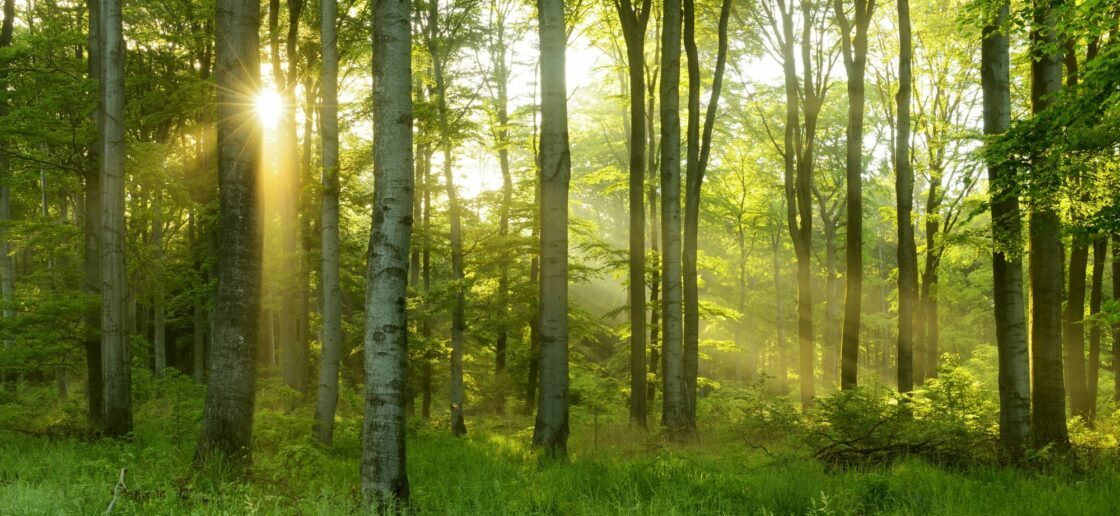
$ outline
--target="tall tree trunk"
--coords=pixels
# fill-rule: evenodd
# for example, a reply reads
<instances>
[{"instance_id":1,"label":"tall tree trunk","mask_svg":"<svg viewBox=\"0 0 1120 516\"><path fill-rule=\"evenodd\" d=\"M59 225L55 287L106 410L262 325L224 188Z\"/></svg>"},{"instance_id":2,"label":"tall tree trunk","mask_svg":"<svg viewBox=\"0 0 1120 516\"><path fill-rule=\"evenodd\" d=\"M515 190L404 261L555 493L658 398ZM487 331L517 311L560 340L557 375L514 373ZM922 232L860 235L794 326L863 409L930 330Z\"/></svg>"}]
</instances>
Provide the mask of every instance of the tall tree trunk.
<instances>
[{"instance_id":1,"label":"tall tree trunk","mask_svg":"<svg viewBox=\"0 0 1120 516\"><path fill-rule=\"evenodd\" d=\"M321 224L322 268L322 336L323 348L319 376L316 415L318 440L326 445L332 443L334 422L338 396L339 366L342 339L341 308L339 229L339 177L338 94L337 0L320 0L320 37L322 57L321 82L322 94L320 124L322 143L322 220Z\"/></svg>"},{"instance_id":2,"label":"tall tree trunk","mask_svg":"<svg viewBox=\"0 0 1120 516\"><path fill-rule=\"evenodd\" d=\"M102 0L101 46L102 66L101 98L102 114L101 152L102 224L101 272L102 286L102 355L106 394L106 433L111 436L123 436L132 431L131 383L125 303L127 292L125 257L125 109L124 74L125 51L120 0Z\"/></svg>"},{"instance_id":3,"label":"tall tree trunk","mask_svg":"<svg viewBox=\"0 0 1120 516\"><path fill-rule=\"evenodd\" d=\"M1064 367L1065 381L1071 415L1088 419L1091 411L1086 374L1084 321L1086 290L1086 275L1088 267L1089 248L1083 236L1074 234L1068 273L1068 298L1065 311Z\"/></svg>"},{"instance_id":4,"label":"tall tree trunk","mask_svg":"<svg viewBox=\"0 0 1120 516\"><path fill-rule=\"evenodd\" d=\"M428 41L429 53L432 57L432 68L440 131L440 149L443 155L443 173L448 195L448 214L450 221L450 246L454 297L451 309L450 405L450 423L452 434L456 436L464 435L467 431L464 416L464 406L465 400L462 365L465 327L465 304L461 210L452 172L452 145L449 109L447 101L448 86L444 71L445 62L440 48L439 9L438 2L431 2L428 18Z\"/></svg>"},{"instance_id":5,"label":"tall tree trunk","mask_svg":"<svg viewBox=\"0 0 1120 516\"><path fill-rule=\"evenodd\" d=\"M846 182L847 210L846 281L842 347L841 389L854 388L857 384L863 274L862 267L862 157L865 67L866 63L868 27L876 5L874 0L853 0L854 16L850 21L845 13L843 0L834 0L835 17L840 27L843 59L848 78L847 87L849 104L846 134Z\"/></svg>"},{"instance_id":6,"label":"tall tree trunk","mask_svg":"<svg viewBox=\"0 0 1120 516\"><path fill-rule=\"evenodd\" d=\"M410 242L412 227L413 178L412 163L411 37L409 0L382 0L374 3L373 48L378 58L374 62L374 125L379 128L374 137L374 188L373 223L368 251L365 343L366 408L362 439L363 449L361 473L363 498L366 505L380 512L398 508L410 499L405 454L405 405L407 374L408 328L406 307Z\"/></svg>"},{"instance_id":7,"label":"tall tree trunk","mask_svg":"<svg viewBox=\"0 0 1120 516\"><path fill-rule=\"evenodd\" d=\"M727 29L730 16L731 0L723 0L719 24L717 60L714 68L712 90L708 102L703 128L700 124L700 82L699 59L695 35L695 0L684 0L684 39L689 69L688 112L688 141L686 165L686 188L682 261L684 282L683 286L684 338L684 374L687 393L686 407L690 432L695 432L695 421L697 394L699 327L698 270L697 265L699 212L702 185L710 153L712 137L727 53ZM802 403L810 406L813 395L812 349L807 356L802 355ZM808 375L804 374L806 357L808 361Z\"/></svg>"},{"instance_id":8,"label":"tall tree trunk","mask_svg":"<svg viewBox=\"0 0 1120 516\"><path fill-rule=\"evenodd\" d=\"M209 379L196 461L201 461L216 453L246 464L250 457L256 369L254 353L259 334L260 288L262 242L258 211L258 166L261 144L261 128L252 108L259 81L259 39L260 11L258 2L247 0L219 0L217 5L215 58L216 62L218 167L220 196L219 216L222 222L219 227L218 287L212 322Z\"/></svg>"},{"instance_id":9,"label":"tall tree trunk","mask_svg":"<svg viewBox=\"0 0 1120 516\"><path fill-rule=\"evenodd\" d=\"M660 99L661 123L661 153L660 157L662 254L662 324L664 339L662 349L662 373L663 401L662 424L672 436L678 436L688 432L687 388L685 384L682 342L681 269L680 140L679 90L681 31L681 0L665 0L663 11Z\"/></svg>"},{"instance_id":10,"label":"tall tree trunk","mask_svg":"<svg viewBox=\"0 0 1120 516\"><path fill-rule=\"evenodd\" d=\"M1090 318L1094 320L1090 329L1089 348L1088 377L1088 419L1090 423L1095 422L1099 386L1101 330L1100 324L1096 317L1101 311L1103 292L1104 266L1107 255L1107 239L1099 236L1094 239L1093 246L1093 257L1092 280L1090 299Z\"/></svg>"},{"instance_id":11,"label":"tall tree trunk","mask_svg":"<svg viewBox=\"0 0 1120 516\"><path fill-rule=\"evenodd\" d=\"M912 83L911 70L912 50L909 0L897 0L899 43L899 87L896 98L897 104L897 131L895 139L895 172L898 251L898 290L897 388L900 393L907 393L913 389L913 327L917 297L917 264L916 245L912 220L914 175L910 165L910 102Z\"/></svg>"},{"instance_id":12,"label":"tall tree trunk","mask_svg":"<svg viewBox=\"0 0 1120 516\"><path fill-rule=\"evenodd\" d=\"M6 139L0 138L0 300L3 304L2 314L4 319L14 318L16 312L11 308L14 300L14 270L10 242L8 238L8 225L11 219L11 199L10 182L12 177ZM14 0L4 0L3 9L3 21L0 30L0 49L10 47L12 43L14 24ZM7 94L7 82L8 72L6 63L0 71L0 118L6 125L9 112ZM0 383L8 384L13 375L8 371L0 371ZM91 420L96 421L97 417L93 415L94 398L91 393L90 398ZM5 339L2 350L6 353L10 351L11 342ZM89 353L89 338L87 337L87 353ZM92 365L92 361L87 360L87 365ZM90 388L94 387L91 379ZM90 233L87 227L87 235Z\"/></svg>"},{"instance_id":13,"label":"tall tree trunk","mask_svg":"<svg viewBox=\"0 0 1120 516\"><path fill-rule=\"evenodd\" d=\"M629 289L630 349L630 421L644 428L647 424L646 350L645 305L645 171L646 150L645 75L645 38L652 0L642 0L641 6L636 8L629 0L618 0L615 4L625 40L630 96L629 196Z\"/></svg>"},{"instance_id":14,"label":"tall tree trunk","mask_svg":"<svg viewBox=\"0 0 1120 516\"><path fill-rule=\"evenodd\" d=\"M1032 155L1029 240L1031 303L1031 336L1033 385L1032 402L1032 435L1035 446L1052 445L1060 449L1069 448L1062 363L1062 314L1064 251L1061 240L1061 221L1057 209L1051 202L1058 190L1060 179L1054 171L1053 157ZM1054 95L1061 89L1062 69L1062 53L1057 44L1057 13L1048 0L1034 0L1031 50L1038 55L1031 63L1031 90L1032 112L1037 115L1052 105Z\"/></svg>"},{"instance_id":15,"label":"tall tree trunk","mask_svg":"<svg viewBox=\"0 0 1120 516\"><path fill-rule=\"evenodd\" d=\"M565 456L569 430L568 379L568 195L571 165L567 119L566 60L566 27L563 0L538 0L541 77L541 131L540 276L540 357L541 389L533 439L534 445L543 449L547 456L560 457Z\"/></svg>"},{"instance_id":16,"label":"tall tree trunk","mask_svg":"<svg viewBox=\"0 0 1120 516\"><path fill-rule=\"evenodd\" d=\"M100 266L101 262L100 239L101 222L100 151L98 143L91 143L88 148L86 164L83 172L85 187L84 192L83 291L96 299L100 300ZM100 322L100 305L94 305L84 314L85 333L83 338L86 357L88 417L93 428L99 429L104 421L104 387L101 351ZM99 83L101 66L100 20L100 0L87 0L87 8L89 12L87 72L90 78ZM14 273L9 249L0 249L0 290L11 292ZM100 131L102 119L99 105L91 121ZM6 0L6 13L13 13L7 6L13 4L12 0ZM12 18L6 14L5 20ZM8 299L6 292L4 299Z\"/></svg>"},{"instance_id":17,"label":"tall tree trunk","mask_svg":"<svg viewBox=\"0 0 1120 516\"><path fill-rule=\"evenodd\" d=\"M280 314L278 319L282 369L285 385L300 392L305 392L308 386L307 355L307 343L300 338L301 304L305 289L299 249L299 208L300 176L295 111L295 86L297 82L297 43L299 19L304 5L302 0L288 0L288 30L285 44L287 67L286 73L281 66L278 27L279 0L271 0L269 14L271 55L273 76L281 92L283 107L278 129L280 145L279 174L280 193L278 201L279 208L281 257L282 263Z\"/></svg>"}]
</instances>

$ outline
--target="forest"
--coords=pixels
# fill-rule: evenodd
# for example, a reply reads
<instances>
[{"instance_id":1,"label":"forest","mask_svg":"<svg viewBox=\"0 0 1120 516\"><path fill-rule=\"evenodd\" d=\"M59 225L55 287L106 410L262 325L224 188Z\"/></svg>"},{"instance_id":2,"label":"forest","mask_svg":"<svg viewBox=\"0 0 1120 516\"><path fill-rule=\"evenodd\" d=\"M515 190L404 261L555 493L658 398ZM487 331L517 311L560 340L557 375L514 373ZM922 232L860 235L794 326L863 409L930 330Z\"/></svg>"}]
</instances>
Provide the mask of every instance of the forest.
<instances>
[{"instance_id":1,"label":"forest","mask_svg":"<svg viewBox=\"0 0 1120 516\"><path fill-rule=\"evenodd\" d=\"M1120 502L1120 0L0 0L0 514L1115 514Z\"/></svg>"}]
</instances>

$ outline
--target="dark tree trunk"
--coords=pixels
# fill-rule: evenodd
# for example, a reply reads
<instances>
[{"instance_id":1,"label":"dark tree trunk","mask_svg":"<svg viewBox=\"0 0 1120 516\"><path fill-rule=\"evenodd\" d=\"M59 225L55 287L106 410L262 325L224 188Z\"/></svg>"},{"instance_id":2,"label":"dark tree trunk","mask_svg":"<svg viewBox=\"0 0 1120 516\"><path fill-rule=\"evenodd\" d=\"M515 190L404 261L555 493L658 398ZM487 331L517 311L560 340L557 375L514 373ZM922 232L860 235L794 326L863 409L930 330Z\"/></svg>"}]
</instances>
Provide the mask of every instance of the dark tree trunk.
<instances>
[{"instance_id":1,"label":"dark tree trunk","mask_svg":"<svg viewBox=\"0 0 1120 516\"><path fill-rule=\"evenodd\" d=\"M83 264L84 292L100 300L100 254L101 200L98 145L89 146L84 178L85 185L84 210L84 259ZM84 319L85 326L84 345L86 356L88 416L92 427L99 430L104 422L104 388L101 353L100 320L100 306L94 305L86 313ZM86 0L89 13L88 62L88 75L96 81L100 80L100 65L99 12L99 0ZM8 249L0 249L0 259L4 270L3 289L11 289L12 264ZM13 1L8 0L6 4L5 24L14 14L13 10L7 8ZM100 110L93 115L93 121L100 128ZM6 102L2 102L0 109L6 109Z\"/></svg>"},{"instance_id":2,"label":"dark tree trunk","mask_svg":"<svg viewBox=\"0 0 1120 516\"><path fill-rule=\"evenodd\" d=\"M254 350L259 336L260 288L262 241L257 209L258 197L257 173L261 142L259 123L252 108L254 89L245 86L259 84L259 39L260 11L258 2L243 0L219 0L216 21L216 58L218 161L220 194L219 279L211 346L211 367L196 461L202 461L215 454L246 464L250 457L255 384Z\"/></svg>"},{"instance_id":3,"label":"dark tree trunk","mask_svg":"<svg viewBox=\"0 0 1120 516\"><path fill-rule=\"evenodd\" d=\"M646 377L645 284L645 218L644 213L646 141L645 84L644 66L645 62L644 43L651 6L651 0L643 0L640 7L633 6L630 0L618 0L616 6L625 41L630 95L629 101L630 107L629 206L629 287L630 343L630 418L632 422L644 428L647 423Z\"/></svg>"},{"instance_id":4,"label":"dark tree trunk","mask_svg":"<svg viewBox=\"0 0 1120 516\"><path fill-rule=\"evenodd\" d=\"M684 371L687 394L686 406L690 431L694 433L696 425L697 384L699 360L699 299L697 258L701 190L710 154L712 137L727 53L727 29L730 16L731 0L723 0L718 33L719 42L711 92L703 125L700 125L700 82L699 59L695 35L695 0L684 0L684 40L689 70L688 111L688 142L686 164L686 188L682 261L684 281L683 285L684 341ZM812 362L810 358L808 380L809 399L812 399ZM806 382L802 380L803 396Z\"/></svg>"},{"instance_id":5,"label":"dark tree trunk","mask_svg":"<svg viewBox=\"0 0 1120 516\"><path fill-rule=\"evenodd\" d=\"M911 71L912 50L909 0L897 0L899 29L899 87L897 95L897 133L895 139L896 202L898 249L898 290L897 388L899 392L905 393L911 391L914 385L913 370L913 326L917 301L917 258L913 224L911 218L913 207L913 190L914 178L910 163L910 101L912 84Z\"/></svg>"},{"instance_id":6,"label":"dark tree trunk","mask_svg":"<svg viewBox=\"0 0 1120 516\"><path fill-rule=\"evenodd\" d=\"M850 21L844 11L843 0L834 0L835 17L840 27L843 59L848 78L847 85L849 106L846 134L846 174L847 208L846 284L844 317L842 339L842 356L841 389L854 388L857 384L863 274L862 267L862 154L864 99L864 82L867 51L867 36L869 23L875 8L875 0L853 0L854 16Z\"/></svg>"},{"instance_id":7,"label":"dark tree trunk","mask_svg":"<svg viewBox=\"0 0 1120 516\"><path fill-rule=\"evenodd\" d=\"M1029 266L1031 297L1031 335L1033 387L1032 400L1032 438L1036 447L1052 445L1060 449L1068 449L1070 445L1067 430L1062 355L1062 315L1064 252L1061 240L1061 222L1057 207L1051 202L1057 195L1061 180L1054 170L1053 156L1033 155L1031 159L1031 201L1029 207ZM1037 115L1052 105L1054 95L1061 89L1062 69L1062 53L1057 44L1057 14L1047 0L1035 0L1031 41L1032 51L1041 56L1031 62L1031 90L1032 112Z\"/></svg>"},{"instance_id":8,"label":"dark tree trunk","mask_svg":"<svg viewBox=\"0 0 1120 516\"><path fill-rule=\"evenodd\" d=\"M1096 317L1100 314L1103 297L1104 263L1107 258L1107 238L1099 236L1093 241L1093 257L1092 280L1090 299L1090 318L1094 320L1090 329L1089 346L1088 379L1088 419L1090 423L1095 422L1099 386L1100 364L1101 325Z\"/></svg>"}]
</instances>

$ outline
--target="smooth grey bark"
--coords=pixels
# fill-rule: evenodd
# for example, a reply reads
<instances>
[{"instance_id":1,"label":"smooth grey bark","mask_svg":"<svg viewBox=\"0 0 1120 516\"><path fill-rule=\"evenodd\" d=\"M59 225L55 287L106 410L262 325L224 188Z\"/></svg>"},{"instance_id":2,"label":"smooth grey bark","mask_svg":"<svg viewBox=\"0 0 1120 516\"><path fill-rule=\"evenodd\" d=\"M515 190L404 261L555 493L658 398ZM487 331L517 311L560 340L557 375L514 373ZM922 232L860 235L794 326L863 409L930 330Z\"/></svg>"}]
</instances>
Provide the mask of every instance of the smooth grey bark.
<instances>
[{"instance_id":1,"label":"smooth grey bark","mask_svg":"<svg viewBox=\"0 0 1120 516\"><path fill-rule=\"evenodd\" d=\"M83 172L84 188L83 229L83 292L100 301L100 230L101 207L99 142L91 142L87 149L87 158ZM104 422L104 390L101 351L100 322L100 303L91 306L84 315L85 332L83 338L86 358L87 386L87 408L91 427L98 430ZM87 74L95 81L100 82L100 0L86 0L89 13L87 49ZM102 119L99 106L91 116L91 122L100 129ZM7 265L0 260L0 264L10 266L10 252L2 252L1 260L8 260Z\"/></svg>"},{"instance_id":2,"label":"smooth grey bark","mask_svg":"<svg viewBox=\"0 0 1120 516\"><path fill-rule=\"evenodd\" d=\"M256 366L254 356L259 334L262 240L258 208L258 165L261 146L261 127L252 107L259 84L259 44L260 8L256 0L219 0L216 7L215 42L217 106L218 174L220 192L218 247L218 284L212 320L209 379L203 415L202 427L195 458L196 462L203 462L216 454L240 464L246 464L250 461Z\"/></svg>"},{"instance_id":3,"label":"smooth grey bark","mask_svg":"<svg viewBox=\"0 0 1120 516\"><path fill-rule=\"evenodd\" d=\"M1018 186L1011 171L993 160L988 163L989 187L991 202L993 242L993 293L999 368L998 382L1000 401L1000 451L1007 460L1015 460L1021 457L1030 437L1030 368L1023 288L1022 255L1022 228ZM983 127L985 135L994 136L1006 132L1011 120L1009 40L1007 31L1008 1L999 5L991 22L984 27L981 51L981 80L983 92Z\"/></svg>"},{"instance_id":4,"label":"smooth grey bark","mask_svg":"<svg viewBox=\"0 0 1120 516\"><path fill-rule=\"evenodd\" d=\"M381 512L408 502L409 496L405 451L405 410L408 354L407 295L414 184L412 166L411 32L409 0L377 0L374 5L373 43L375 56L373 102L374 110L374 194L373 219L368 254L365 334L365 414L361 473L364 504Z\"/></svg>"},{"instance_id":5,"label":"smooth grey bark","mask_svg":"<svg viewBox=\"0 0 1120 516\"><path fill-rule=\"evenodd\" d=\"M320 365L316 414L316 435L320 442L330 445L333 437L334 421L338 397L339 369L342 337L341 316L341 295L339 271L340 252L339 247L339 176L338 93L337 0L320 0L320 35L322 55L320 125L322 144L322 214L321 218L322 274L322 335L323 349Z\"/></svg>"},{"instance_id":6,"label":"smooth grey bark","mask_svg":"<svg viewBox=\"0 0 1120 516\"><path fill-rule=\"evenodd\" d=\"M14 299L14 269L7 227L11 219L10 211L11 203L10 181L11 177L10 160L7 153L7 142L0 137L0 300L4 304L2 314L4 319L12 318L16 313L11 308ZM3 9L3 21L0 27L0 49L10 47L12 43L14 24L14 0L4 0ZM7 95L7 80L8 72L6 65L0 72L0 120L6 121L9 111ZM8 371L0 372L0 382L6 383L10 375ZM9 353L11 342L6 339L3 343L3 350ZM93 396L91 393L90 402L91 409L93 405Z\"/></svg>"},{"instance_id":7,"label":"smooth grey bark","mask_svg":"<svg viewBox=\"0 0 1120 516\"><path fill-rule=\"evenodd\" d=\"M688 66L688 138L686 164L686 186L682 253L683 285L683 366L687 396L686 401L687 417L690 431L695 433L699 355L699 299L697 258L701 191L710 155L712 137L727 56L728 40L727 33L732 4L730 0L723 0L718 25L718 46L710 96L708 100L703 126L700 125L700 81L699 58L695 35L695 0L684 0L684 37ZM812 354L811 349L807 358L803 354L802 366L808 361L808 374L802 369L802 401L811 405L813 394Z\"/></svg>"},{"instance_id":8,"label":"smooth grey bark","mask_svg":"<svg viewBox=\"0 0 1120 516\"><path fill-rule=\"evenodd\" d=\"M616 0L615 5L625 41L629 91L629 182L628 186L629 232L629 277L630 367L630 400L629 413L631 422L644 428L647 423L646 374L645 275L645 164L646 156L645 69L645 39L651 7L651 0L642 0L641 5L636 7L630 0Z\"/></svg>"},{"instance_id":9,"label":"smooth grey bark","mask_svg":"<svg viewBox=\"0 0 1120 516\"><path fill-rule=\"evenodd\" d=\"M539 303L540 325L540 395L532 444L542 450L547 457L565 457L569 428L568 385L568 197L571 163L567 117L567 95L565 65L567 35L563 0L537 0L540 49L541 102L540 171L540 299Z\"/></svg>"},{"instance_id":10,"label":"smooth grey bark","mask_svg":"<svg viewBox=\"0 0 1120 516\"><path fill-rule=\"evenodd\" d=\"M123 436L132 431L131 383L125 303L127 292L125 257L125 110L124 73L125 51L120 0L101 0L101 54L102 58L101 95L102 128L100 141L102 212L101 281L102 305L101 320L102 354L106 409L105 432L111 436Z\"/></svg>"},{"instance_id":11,"label":"smooth grey bark","mask_svg":"<svg viewBox=\"0 0 1120 516\"><path fill-rule=\"evenodd\" d=\"M897 0L899 41L899 88L896 96L897 106L896 146L894 167L895 171L898 250L898 290L897 388L899 392L906 393L913 389L913 346L915 309L917 302L917 253L912 220L914 175L910 165L910 100L912 84L911 62L912 58L912 48L909 0Z\"/></svg>"},{"instance_id":12,"label":"smooth grey bark","mask_svg":"<svg viewBox=\"0 0 1120 516\"><path fill-rule=\"evenodd\" d=\"M851 389L857 386L863 275L862 244L863 240L862 221L862 159L863 123L865 92L864 80L868 42L868 27L876 6L876 0L853 0L854 8L853 17L850 21L844 9L844 0L834 0L835 19L840 29L843 60L848 79L847 86L849 106L846 134L846 191L847 199L846 222L847 229L845 306L842 336L842 345L841 389Z\"/></svg>"},{"instance_id":13,"label":"smooth grey bark","mask_svg":"<svg viewBox=\"0 0 1120 516\"><path fill-rule=\"evenodd\" d=\"M663 11L660 99L661 133L660 155L662 255L662 328L663 334L662 357L662 377L663 397L662 424L670 435L676 437L688 434L687 388L684 380L682 338L681 202L680 137L679 91L682 17L680 0L665 0Z\"/></svg>"},{"instance_id":14,"label":"smooth grey bark","mask_svg":"<svg viewBox=\"0 0 1120 516\"><path fill-rule=\"evenodd\" d=\"M1062 182L1050 156L1034 155L1030 172L1031 190L1029 209L1029 268L1031 295L1030 339L1032 366L1032 439L1034 445L1040 447L1051 445L1064 450L1070 447L1067 427L1062 352L1062 317L1064 250L1061 240L1062 225L1057 207L1051 202ZM1050 107L1062 84L1062 51L1057 43L1057 13L1049 0L1035 0L1032 13L1031 50L1038 55L1031 63L1031 95L1032 113L1037 115Z\"/></svg>"}]
</instances>

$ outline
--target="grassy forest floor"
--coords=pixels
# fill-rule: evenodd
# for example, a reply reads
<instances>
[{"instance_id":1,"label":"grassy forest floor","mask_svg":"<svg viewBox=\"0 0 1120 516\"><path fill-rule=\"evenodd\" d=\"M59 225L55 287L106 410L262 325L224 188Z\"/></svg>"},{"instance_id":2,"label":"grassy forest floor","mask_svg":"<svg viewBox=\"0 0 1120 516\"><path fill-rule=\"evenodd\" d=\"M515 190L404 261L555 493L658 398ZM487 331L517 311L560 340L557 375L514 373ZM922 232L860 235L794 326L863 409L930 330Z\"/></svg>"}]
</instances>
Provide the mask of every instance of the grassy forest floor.
<instances>
[{"instance_id":1,"label":"grassy forest floor","mask_svg":"<svg viewBox=\"0 0 1120 516\"><path fill-rule=\"evenodd\" d=\"M946 468L913 458L873 467L829 469L812 459L804 448L772 435L754 435L740 427L723 424L702 429L701 441L685 445L670 444L652 433L630 430L624 422L606 415L595 417L576 409L568 464L540 464L527 446L533 421L527 416L474 416L468 437L455 440L444 430L446 419L411 420L407 456L414 511L423 514L1020 514L1113 514L1120 505L1120 466L1112 459L1094 462L1090 467L1055 464L1023 470L976 464ZM0 514L100 514L110 505L121 469L128 468L113 514L345 514L357 512L360 404L354 392L342 397L335 446L329 450L315 445L310 437L313 406L292 393L272 384L259 396L254 432L254 464L246 480L229 481L224 471L195 472L190 465L201 412L202 390L182 377L137 382L134 437L129 441L95 440L84 434L80 392L71 392L70 402L59 402L53 388L21 386L17 392L0 394Z\"/></svg>"}]
</instances>

